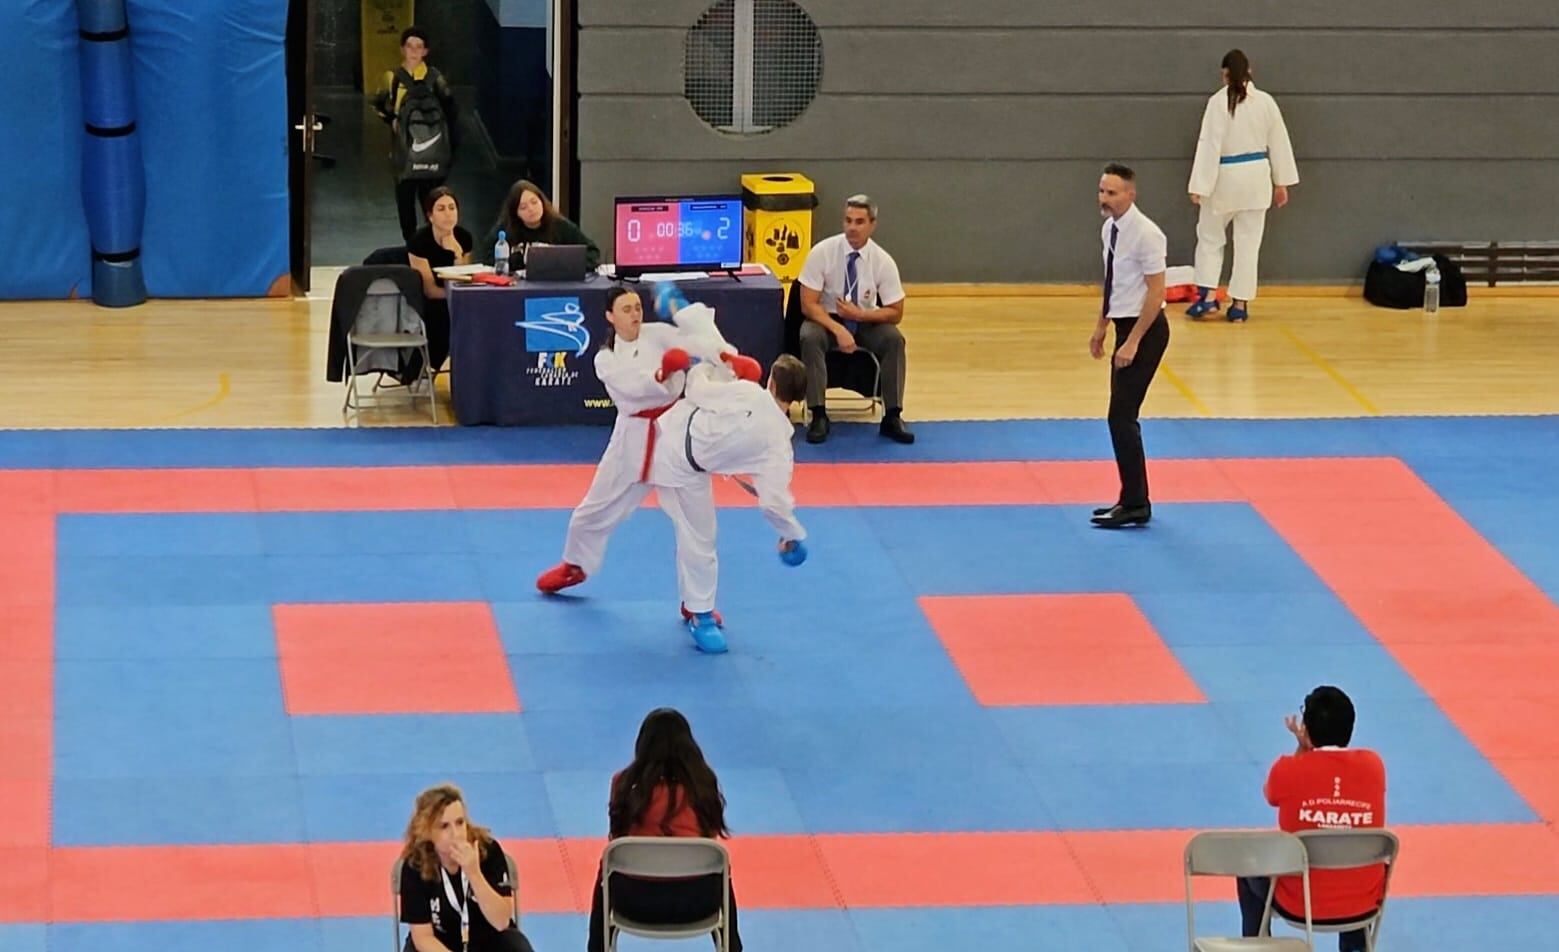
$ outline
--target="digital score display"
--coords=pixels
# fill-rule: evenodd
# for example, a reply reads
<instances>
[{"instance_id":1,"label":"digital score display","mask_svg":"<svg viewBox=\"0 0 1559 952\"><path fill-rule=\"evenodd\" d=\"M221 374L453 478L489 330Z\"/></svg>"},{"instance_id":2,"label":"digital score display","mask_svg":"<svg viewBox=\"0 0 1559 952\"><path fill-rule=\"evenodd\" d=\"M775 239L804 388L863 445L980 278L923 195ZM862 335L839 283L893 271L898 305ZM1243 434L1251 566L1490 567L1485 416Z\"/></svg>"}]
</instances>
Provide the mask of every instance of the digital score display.
<instances>
[{"instance_id":1,"label":"digital score display","mask_svg":"<svg viewBox=\"0 0 1559 952\"><path fill-rule=\"evenodd\" d=\"M739 196L703 196L699 197L622 198L616 200L615 261L619 273L688 269L739 268L742 261L742 204Z\"/></svg>"}]
</instances>

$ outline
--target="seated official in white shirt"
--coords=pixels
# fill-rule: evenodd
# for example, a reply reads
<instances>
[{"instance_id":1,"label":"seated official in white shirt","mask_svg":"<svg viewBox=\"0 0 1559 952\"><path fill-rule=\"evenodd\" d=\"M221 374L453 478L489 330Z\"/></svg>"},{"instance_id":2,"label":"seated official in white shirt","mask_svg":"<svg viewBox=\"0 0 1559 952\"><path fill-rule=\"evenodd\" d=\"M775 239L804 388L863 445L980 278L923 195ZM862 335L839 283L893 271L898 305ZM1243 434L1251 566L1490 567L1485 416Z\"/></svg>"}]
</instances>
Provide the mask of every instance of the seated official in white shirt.
<instances>
[{"instance_id":1,"label":"seated official in white shirt","mask_svg":"<svg viewBox=\"0 0 1559 952\"><path fill-rule=\"evenodd\" d=\"M809 443L824 443L831 427L823 402L827 387L826 353L833 348L849 354L861 347L875 355L881 366L880 392L886 407L879 433L899 443L914 443L914 436L902 420L905 374L905 340L898 326L903 319L905 295L896 264L891 256L871 239L877 226L877 206L867 195L857 194L846 200L843 233L822 240L812 248L799 278L801 306L806 319L800 330L800 348L808 379L807 403L812 416L806 437Z\"/></svg>"}]
</instances>

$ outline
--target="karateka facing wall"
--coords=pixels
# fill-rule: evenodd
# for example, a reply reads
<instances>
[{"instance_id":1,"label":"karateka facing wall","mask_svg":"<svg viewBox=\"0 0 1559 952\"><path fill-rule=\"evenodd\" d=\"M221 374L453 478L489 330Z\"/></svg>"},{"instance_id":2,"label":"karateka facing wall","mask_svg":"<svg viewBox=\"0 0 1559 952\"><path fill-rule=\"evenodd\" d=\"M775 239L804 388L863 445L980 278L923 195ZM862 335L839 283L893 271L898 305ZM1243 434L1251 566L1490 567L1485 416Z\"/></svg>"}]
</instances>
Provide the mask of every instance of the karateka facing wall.
<instances>
[{"instance_id":1,"label":"karateka facing wall","mask_svg":"<svg viewBox=\"0 0 1559 952\"><path fill-rule=\"evenodd\" d=\"M1230 321L1248 320L1248 302L1256 298L1258 263L1267 210L1275 203L1280 209L1288 202L1288 189L1299 181L1290 140L1280 111L1273 97L1253 86L1249 61L1241 50L1229 51L1222 60L1223 88L1209 99L1204 115L1188 189L1192 202L1200 206L1195 257L1195 280L1201 291L1186 314L1198 320L1220 309L1215 293L1223 268L1227 233L1232 222L1234 249L1229 295L1232 300L1227 316Z\"/></svg>"}]
</instances>

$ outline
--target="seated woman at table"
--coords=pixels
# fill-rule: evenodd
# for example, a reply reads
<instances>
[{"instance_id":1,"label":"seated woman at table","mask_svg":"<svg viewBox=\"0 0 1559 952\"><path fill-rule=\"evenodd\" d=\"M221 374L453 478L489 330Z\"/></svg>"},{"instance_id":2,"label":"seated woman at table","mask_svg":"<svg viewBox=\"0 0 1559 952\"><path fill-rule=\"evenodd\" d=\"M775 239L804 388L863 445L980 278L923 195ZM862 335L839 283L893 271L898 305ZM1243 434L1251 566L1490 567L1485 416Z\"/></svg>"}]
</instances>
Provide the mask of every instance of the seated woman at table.
<instances>
[{"instance_id":1,"label":"seated woman at table","mask_svg":"<svg viewBox=\"0 0 1559 952\"><path fill-rule=\"evenodd\" d=\"M480 262L492 264L499 231L503 231L511 250L511 267L515 272L523 268L525 249L532 245L584 245L586 249L586 268L593 270L600 264L601 257L599 247L579 226L560 214L538 186L526 180L518 180L511 186L495 223L477 250Z\"/></svg>"},{"instance_id":2,"label":"seated woman at table","mask_svg":"<svg viewBox=\"0 0 1559 952\"><path fill-rule=\"evenodd\" d=\"M427 304L423 316L427 331L431 370L438 371L447 359L450 347L450 323L444 279L435 274L436 269L470 263L473 240L470 232L459 225L459 202L451 189L441 186L430 191L424 202L424 210L428 223L415 233L407 246L408 261L420 274Z\"/></svg>"}]
</instances>

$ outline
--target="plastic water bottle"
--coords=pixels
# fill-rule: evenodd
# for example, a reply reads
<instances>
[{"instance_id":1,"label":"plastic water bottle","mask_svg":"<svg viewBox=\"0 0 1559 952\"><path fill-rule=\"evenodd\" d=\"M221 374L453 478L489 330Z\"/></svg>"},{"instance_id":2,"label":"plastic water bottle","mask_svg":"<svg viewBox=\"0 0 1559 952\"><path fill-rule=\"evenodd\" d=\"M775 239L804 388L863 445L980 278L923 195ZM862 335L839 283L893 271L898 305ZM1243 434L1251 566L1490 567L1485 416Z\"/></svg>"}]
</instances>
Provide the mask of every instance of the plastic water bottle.
<instances>
[{"instance_id":1,"label":"plastic water bottle","mask_svg":"<svg viewBox=\"0 0 1559 952\"><path fill-rule=\"evenodd\" d=\"M1425 314L1433 314L1438 312L1440 305L1441 275L1437 266L1431 265L1426 272L1425 294L1423 307Z\"/></svg>"},{"instance_id":2,"label":"plastic water bottle","mask_svg":"<svg viewBox=\"0 0 1559 952\"><path fill-rule=\"evenodd\" d=\"M510 246L506 239L506 232L500 229L494 251L494 265L497 275L508 275L510 271L510 259L511 251Z\"/></svg>"}]
</instances>

